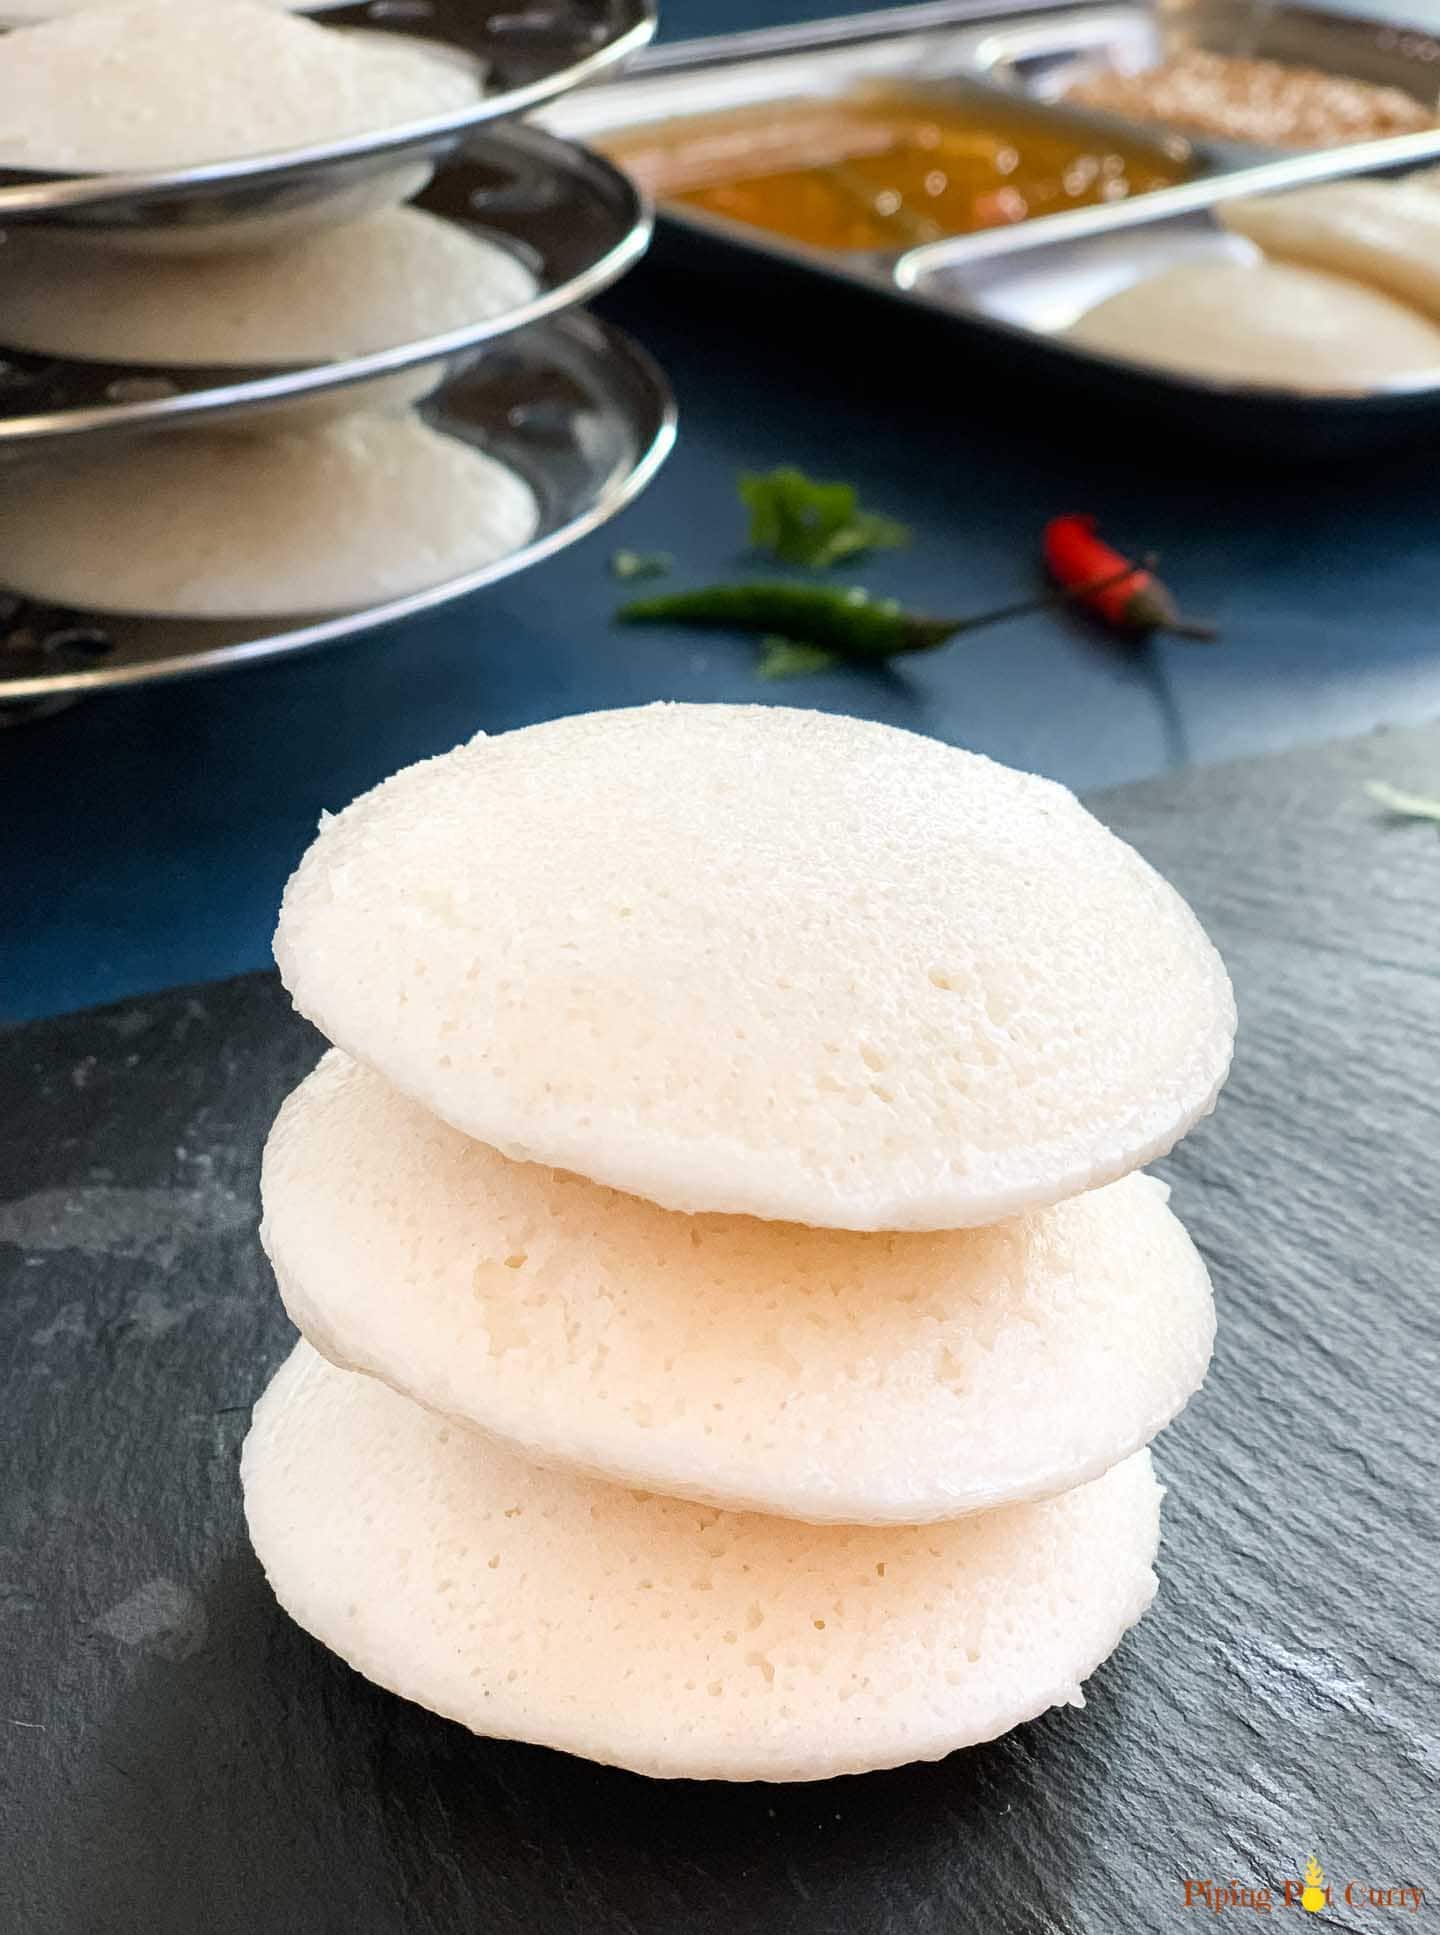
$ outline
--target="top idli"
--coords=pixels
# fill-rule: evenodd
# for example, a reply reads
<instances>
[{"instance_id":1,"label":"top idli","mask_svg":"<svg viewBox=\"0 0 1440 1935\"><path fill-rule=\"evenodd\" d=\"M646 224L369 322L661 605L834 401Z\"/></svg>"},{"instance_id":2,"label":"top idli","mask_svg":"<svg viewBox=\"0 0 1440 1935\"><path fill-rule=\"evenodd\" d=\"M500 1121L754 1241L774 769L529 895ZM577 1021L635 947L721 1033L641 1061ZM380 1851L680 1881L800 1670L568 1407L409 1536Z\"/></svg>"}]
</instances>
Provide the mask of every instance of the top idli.
<instances>
[{"instance_id":1,"label":"top idli","mask_svg":"<svg viewBox=\"0 0 1440 1935\"><path fill-rule=\"evenodd\" d=\"M120 0L0 35L0 166L47 172L120 172L184 167L312 146L455 113L479 98L478 73L428 48L389 37L339 32L254 0Z\"/></svg>"},{"instance_id":2,"label":"top idli","mask_svg":"<svg viewBox=\"0 0 1440 1935\"><path fill-rule=\"evenodd\" d=\"M683 1212L721 1211L854 1230L979 1226L1112 1180L1167 1150L1212 1105L1229 1063L1235 1011L1224 968L1183 899L1059 785L882 724L779 707L663 704L562 719L472 743L402 771L326 822L286 888L274 951L294 1004L334 1042L455 1127L518 1160L538 1160Z\"/></svg>"}]
</instances>

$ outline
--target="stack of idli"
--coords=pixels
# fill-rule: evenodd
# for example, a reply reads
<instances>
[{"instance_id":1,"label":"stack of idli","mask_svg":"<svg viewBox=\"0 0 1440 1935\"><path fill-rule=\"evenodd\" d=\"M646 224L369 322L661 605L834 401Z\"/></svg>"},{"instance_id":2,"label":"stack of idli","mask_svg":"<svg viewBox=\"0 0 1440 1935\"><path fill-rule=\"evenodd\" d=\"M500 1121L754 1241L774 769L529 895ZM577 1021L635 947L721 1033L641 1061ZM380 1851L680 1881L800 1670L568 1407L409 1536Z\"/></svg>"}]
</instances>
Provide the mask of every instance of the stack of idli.
<instances>
[{"instance_id":1,"label":"stack of idli","mask_svg":"<svg viewBox=\"0 0 1440 1935\"><path fill-rule=\"evenodd\" d=\"M1202 1382L1215 1326L1208 1274L1156 1181L1139 1172L1211 1108L1230 1061L1235 1014L1225 968L1179 895L1058 785L878 724L775 707L662 705L561 720L473 742L401 772L325 823L286 889L275 953L295 1005L335 1044L282 1108L264 1153L262 1237L301 1340L259 1402L241 1463L250 1535L279 1600L299 1623L371 1679L484 1735L520 1738L653 1775L795 1781L940 1757L1068 1702L1152 1601L1161 1495L1146 1446Z\"/></svg>"},{"instance_id":2,"label":"stack of idli","mask_svg":"<svg viewBox=\"0 0 1440 1935\"><path fill-rule=\"evenodd\" d=\"M528 485L489 455L422 422L412 408L433 391L449 367L439 355L363 382L340 386L204 431L178 430L132 446L89 441L12 479L0 497L0 583L15 593L93 612L223 620L347 611L481 571L535 536L540 510ZM404 162L324 203L240 220L160 229L15 227L0 237L0 346L138 372L205 371L210 385L425 345L527 306L540 290L534 272L500 241L411 207L387 205L423 188L431 169ZM403 38L346 34L253 0L101 0L101 4L0 36L0 165L49 173L165 170L308 146L462 110L478 97L479 71Z\"/></svg>"}]
</instances>

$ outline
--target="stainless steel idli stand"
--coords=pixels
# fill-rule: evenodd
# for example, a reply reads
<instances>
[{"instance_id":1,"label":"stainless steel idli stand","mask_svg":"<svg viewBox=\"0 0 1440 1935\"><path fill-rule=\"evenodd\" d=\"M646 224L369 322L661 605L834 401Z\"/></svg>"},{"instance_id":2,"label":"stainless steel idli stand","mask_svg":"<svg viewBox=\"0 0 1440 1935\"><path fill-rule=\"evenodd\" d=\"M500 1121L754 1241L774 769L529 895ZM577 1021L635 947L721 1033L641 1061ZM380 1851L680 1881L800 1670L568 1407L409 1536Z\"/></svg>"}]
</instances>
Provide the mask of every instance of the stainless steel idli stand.
<instances>
[{"instance_id":1,"label":"stainless steel idli stand","mask_svg":"<svg viewBox=\"0 0 1440 1935\"><path fill-rule=\"evenodd\" d=\"M360 635L447 603L553 555L606 521L648 484L674 442L674 402L662 375L633 341L577 307L618 278L645 252L651 212L625 176L594 153L517 121L516 116L611 69L652 37L656 20L648 0L521 0L512 12L479 15L466 0L371 0L315 11L324 25L404 37L478 69L483 92L465 109L360 138L195 168L146 174L47 177L0 169L0 225L32 224L75 241L142 253L206 250L298 238L368 205L401 199L467 227L521 259L538 285L530 300L465 328L364 355L283 367L128 366L0 349L0 489L24 489L25 464L133 436L244 420L274 424L324 394L427 368L438 384L421 410L434 427L481 446L529 483L540 511L535 537L490 565L398 600L335 613L249 621L124 617L0 596L0 721L33 716L91 691L260 660Z\"/></svg>"}]
</instances>

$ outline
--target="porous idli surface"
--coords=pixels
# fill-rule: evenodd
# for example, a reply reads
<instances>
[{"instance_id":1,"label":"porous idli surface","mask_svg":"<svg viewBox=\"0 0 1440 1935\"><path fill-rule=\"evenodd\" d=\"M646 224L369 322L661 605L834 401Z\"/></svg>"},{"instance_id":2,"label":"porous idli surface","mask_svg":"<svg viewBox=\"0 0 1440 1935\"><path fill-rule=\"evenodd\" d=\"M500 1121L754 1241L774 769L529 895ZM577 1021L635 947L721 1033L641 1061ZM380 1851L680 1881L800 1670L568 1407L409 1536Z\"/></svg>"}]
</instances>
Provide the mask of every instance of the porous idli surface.
<instances>
[{"instance_id":1,"label":"porous idli surface","mask_svg":"<svg viewBox=\"0 0 1440 1935\"><path fill-rule=\"evenodd\" d=\"M1065 1496L929 1528L817 1527L709 1508L541 1469L439 1419L374 1380L334 1369L302 1342L258 1403L240 1463L251 1539L280 1603L298 1623L370 1679L481 1734L536 1742L652 1776L799 1781L931 1759L996 1736L1058 1704L1081 1704L1081 1685L1152 1601L1160 1493L1146 1451Z\"/></svg>"},{"instance_id":2,"label":"porous idli surface","mask_svg":"<svg viewBox=\"0 0 1440 1935\"><path fill-rule=\"evenodd\" d=\"M12 228L0 243L0 343L46 354L136 364L262 365L322 361L383 351L463 328L518 308L533 298L538 286L532 272L509 251L456 223L414 209L394 209L320 233L298 256L293 249L152 261L73 248L55 237Z\"/></svg>"},{"instance_id":3,"label":"porous idli surface","mask_svg":"<svg viewBox=\"0 0 1440 1935\"><path fill-rule=\"evenodd\" d=\"M190 431L153 438L27 474L25 486L0 500L0 583L23 595L84 610L203 618L268 617L347 609L405 595L484 567L528 541L539 523L535 498L525 483L492 457L407 415L355 415L319 428L259 434Z\"/></svg>"},{"instance_id":4,"label":"porous idli surface","mask_svg":"<svg viewBox=\"0 0 1440 1935\"><path fill-rule=\"evenodd\" d=\"M316 145L464 110L479 97L477 74L439 55L391 36L346 34L255 0L117 0L0 35L0 165L44 172L120 172L176 168Z\"/></svg>"},{"instance_id":5,"label":"porous idli surface","mask_svg":"<svg viewBox=\"0 0 1440 1935\"><path fill-rule=\"evenodd\" d=\"M1415 183L1360 179L1334 182L1276 195L1254 197L1220 205L1216 216L1226 228L1251 240L1269 256L1349 278L1413 306L1434 322L1440 319L1440 196L1423 176Z\"/></svg>"},{"instance_id":6,"label":"porous idli surface","mask_svg":"<svg viewBox=\"0 0 1440 1935\"><path fill-rule=\"evenodd\" d=\"M262 1235L291 1318L335 1364L375 1374L415 1399L535 1460L712 1504L822 1522L918 1524L1067 1490L1131 1455L1171 1419L1203 1379L1214 1334L1208 1274L1156 1181L1141 1174L986 1230L871 1235L716 1215L689 1218L541 1164L517 1163L448 1127L369 1071L333 1050L283 1107L264 1154Z\"/></svg>"},{"instance_id":7,"label":"porous idli surface","mask_svg":"<svg viewBox=\"0 0 1440 1935\"><path fill-rule=\"evenodd\" d=\"M1235 1013L1225 970L1187 906L1166 882L1056 784L882 724L782 707L664 704L562 719L472 743L399 773L325 823L286 889L274 950L295 1005L338 1045L460 1130L519 1160L538 1160L687 1213L718 1211L862 1231L982 1225L1116 1178L1164 1151L1212 1104L1229 1062Z\"/></svg>"},{"instance_id":8,"label":"porous idli surface","mask_svg":"<svg viewBox=\"0 0 1440 1935\"><path fill-rule=\"evenodd\" d=\"M1307 393L1362 394L1382 384L1440 370L1440 330L1419 312L1364 284L1289 262L1195 261L1132 284L1089 310L1065 332L1068 340L1086 348L1187 375Z\"/></svg>"}]
</instances>

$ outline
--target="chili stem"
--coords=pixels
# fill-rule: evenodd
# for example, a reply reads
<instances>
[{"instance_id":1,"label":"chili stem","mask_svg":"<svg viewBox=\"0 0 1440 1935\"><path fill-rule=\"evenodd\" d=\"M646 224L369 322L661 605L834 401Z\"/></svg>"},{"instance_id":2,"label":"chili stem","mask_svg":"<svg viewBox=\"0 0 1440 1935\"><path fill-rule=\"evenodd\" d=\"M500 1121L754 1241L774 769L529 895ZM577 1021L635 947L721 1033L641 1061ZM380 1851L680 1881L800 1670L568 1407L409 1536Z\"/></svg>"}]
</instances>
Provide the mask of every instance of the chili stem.
<instances>
[{"instance_id":1,"label":"chili stem","mask_svg":"<svg viewBox=\"0 0 1440 1935\"><path fill-rule=\"evenodd\" d=\"M1153 571L1158 561L1158 555L1151 553L1138 562L1126 564L1125 568L1073 586L1063 587L980 614L973 618L962 621L958 629L968 630L1018 617L1035 611L1086 599L1125 581L1142 572ZM1213 629L1206 635L1213 636Z\"/></svg>"}]
</instances>

